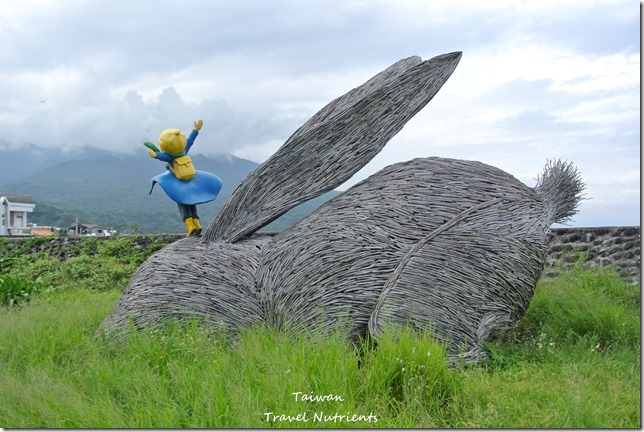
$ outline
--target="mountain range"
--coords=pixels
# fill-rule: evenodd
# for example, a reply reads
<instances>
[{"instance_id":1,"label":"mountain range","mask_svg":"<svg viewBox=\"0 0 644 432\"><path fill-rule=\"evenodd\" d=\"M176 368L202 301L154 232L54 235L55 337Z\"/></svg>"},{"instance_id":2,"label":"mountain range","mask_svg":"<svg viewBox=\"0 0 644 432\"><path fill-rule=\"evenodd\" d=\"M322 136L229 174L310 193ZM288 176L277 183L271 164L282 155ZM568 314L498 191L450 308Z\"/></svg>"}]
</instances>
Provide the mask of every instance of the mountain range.
<instances>
[{"instance_id":1,"label":"mountain range","mask_svg":"<svg viewBox=\"0 0 644 432\"><path fill-rule=\"evenodd\" d=\"M135 155L112 153L88 147L72 153L66 153L53 149L44 149L31 145L19 150L0 149L0 195L30 195L36 204L34 212L29 216L29 220L39 225L69 227L78 219L82 223L111 227L121 232L132 230L148 233L176 233L185 231L177 206L158 186L149 194L152 177L164 171L165 164L149 157L145 151ZM223 180L223 187L215 201L197 206L202 225L206 226L234 190L259 164L229 155L206 156L197 153L190 156L196 169L216 174ZM291 210L265 227L263 231L280 231L290 226L339 192L331 191Z\"/></svg>"}]
</instances>

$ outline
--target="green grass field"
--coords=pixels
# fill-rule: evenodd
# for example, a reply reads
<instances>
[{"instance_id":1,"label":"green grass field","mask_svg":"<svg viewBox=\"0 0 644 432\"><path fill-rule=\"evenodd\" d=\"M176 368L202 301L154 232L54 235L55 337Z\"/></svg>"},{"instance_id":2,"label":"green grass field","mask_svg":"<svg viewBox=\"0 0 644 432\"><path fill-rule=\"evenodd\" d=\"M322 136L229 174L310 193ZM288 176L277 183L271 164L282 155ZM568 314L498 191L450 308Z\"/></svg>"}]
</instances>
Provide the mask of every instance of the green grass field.
<instances>
[{"instance_id":1,"label":"green grass field","mask_svg":"<svg viewBox=\"0 0 644 432\"><path fill-rule=\"evenodd\" d=\"M110 313L131 273L152 249L130 253L131 245L127 239L95 245L66 260L53 259L45 253L21 257L12 252L0 257L0 403L0 427L9 428L371 428L640 428L640 286L624 283L613 270L576 267L551 282L539 284L529 310L514 330L498 343L489 345L490 359L475 366L447 367L444 349L428 336L407 331L386 334L377 346L349 344L340 333L328 338L280 333L264 328L247 329L237 341L227 341L193 323L169 323L162 331L135 333L122 344L93 338L98 325Z\"/></svg>"}]
</instances>

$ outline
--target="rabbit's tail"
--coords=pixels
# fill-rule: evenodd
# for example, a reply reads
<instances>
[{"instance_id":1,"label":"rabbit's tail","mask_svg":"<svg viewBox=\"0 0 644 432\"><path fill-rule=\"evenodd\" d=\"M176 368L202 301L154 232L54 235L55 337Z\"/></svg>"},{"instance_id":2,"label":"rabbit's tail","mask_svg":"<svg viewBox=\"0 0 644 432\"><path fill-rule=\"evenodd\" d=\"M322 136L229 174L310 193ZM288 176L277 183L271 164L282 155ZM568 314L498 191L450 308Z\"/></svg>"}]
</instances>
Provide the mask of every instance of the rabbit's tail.
<instances>
[{"instance_id":1,"label":"rabbit's tail","mask_svg":"<svg viewBox=\"0 0 644 432\"><path fill-rule=\"evenodd\" d=\"M548 216L550 223L563 223L570 220L578 211L578 207L583 199L583 193L585 186L577 169L572 163L562 161L558 159L556 160L548 160L544 168L542 173L538 175L535 189L536 193L542 197Z\"/></svg>"}]
</instances>

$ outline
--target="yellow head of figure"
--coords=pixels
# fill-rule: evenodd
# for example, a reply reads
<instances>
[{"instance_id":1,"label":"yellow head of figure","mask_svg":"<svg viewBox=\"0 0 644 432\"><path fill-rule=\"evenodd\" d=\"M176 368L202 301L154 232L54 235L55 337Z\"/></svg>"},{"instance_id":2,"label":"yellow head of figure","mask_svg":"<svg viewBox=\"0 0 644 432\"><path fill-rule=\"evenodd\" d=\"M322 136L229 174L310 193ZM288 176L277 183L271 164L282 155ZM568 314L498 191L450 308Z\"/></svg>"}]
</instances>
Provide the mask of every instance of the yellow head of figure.
<instances>
[{"instance_id":1,"label":"yellow head of figure","mask_svg":"<svg viewBox=\"0 0 644 432\"><path fill-rule=\"evenodd\" d=\"M186 137L180 130L176 129L165 129L161 134L158 140L160 147L161 151L169 153L181 153L185 151L186 145Z\"/></svg>"}]
</instances>

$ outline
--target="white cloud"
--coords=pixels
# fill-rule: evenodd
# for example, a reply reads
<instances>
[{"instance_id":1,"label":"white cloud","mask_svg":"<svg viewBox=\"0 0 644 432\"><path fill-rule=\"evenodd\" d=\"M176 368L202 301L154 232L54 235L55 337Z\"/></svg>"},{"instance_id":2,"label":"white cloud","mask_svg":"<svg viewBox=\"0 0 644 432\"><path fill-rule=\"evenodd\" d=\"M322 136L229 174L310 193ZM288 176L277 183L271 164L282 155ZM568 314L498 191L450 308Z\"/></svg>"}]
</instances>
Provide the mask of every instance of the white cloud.
<instances>
[{"instance_id":1,"label":"white cloud","mask_svg":"<svg viewBox=\"0 0 644 432\"><path fill-rule=\"evenodd\" d=\"M640 91L639 10L632 1L504 0L466 2L411 0L329 0L314 3L295 0L182 1L65 1L23 0L0 3L0 129L4 131L0 141L13 148L29 142L42 146L72 148L89 145L123 151L138 151L142 140L153 140L165 127L189 128L197 117L205 121L197 150L207 154L225 151L259 162L268 158L295 129L331 100L356 86L399 59L416 54L426 58L456 49L465 52L457 69L439 93L354 180L360 179L388 164L426 155L475 159L495 165L529 184L548 158L559 157L577 162L594 200L588 211L601 211L601 203L632 200L618 191L640 191L633 173L639 172L639 95Z\"/></svg>"}]
</instances>

